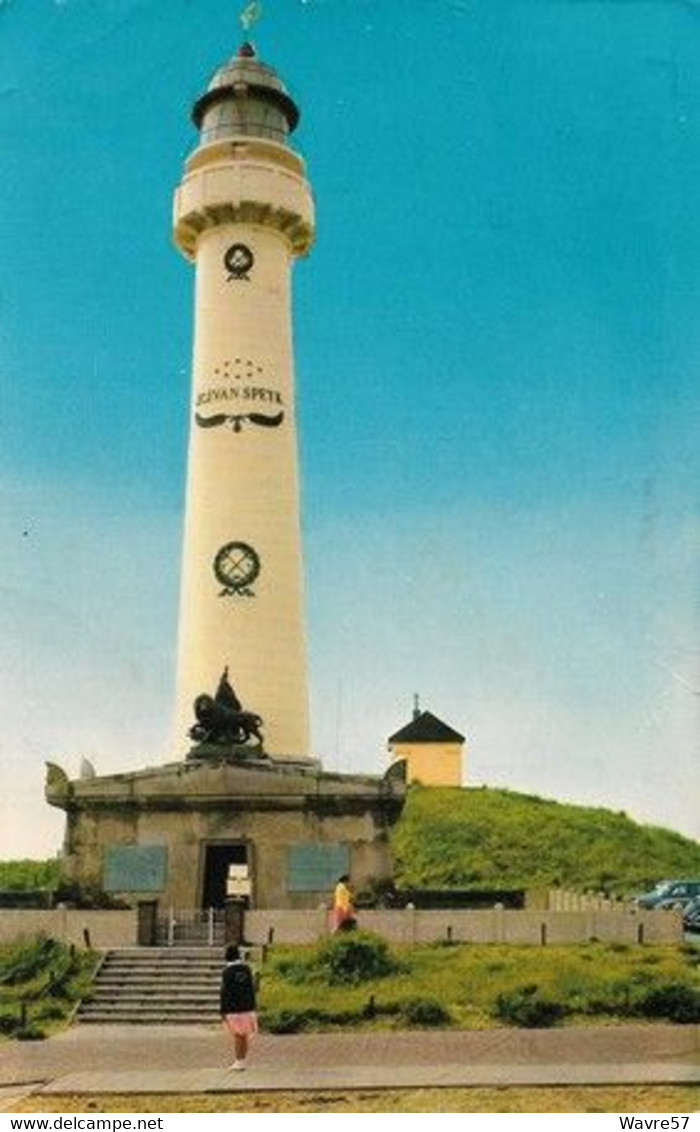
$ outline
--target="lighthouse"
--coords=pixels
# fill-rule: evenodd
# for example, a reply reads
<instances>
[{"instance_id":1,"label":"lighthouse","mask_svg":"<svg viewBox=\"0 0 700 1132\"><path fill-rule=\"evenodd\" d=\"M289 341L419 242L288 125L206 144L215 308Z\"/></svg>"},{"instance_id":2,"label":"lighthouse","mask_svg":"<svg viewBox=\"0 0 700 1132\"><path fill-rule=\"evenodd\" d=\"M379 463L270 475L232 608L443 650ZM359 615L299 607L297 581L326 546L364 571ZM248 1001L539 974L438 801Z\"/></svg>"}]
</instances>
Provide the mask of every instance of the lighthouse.
<instances>
[{"instance_id":1,"label":"lighthouse","mask_svg":"<svg viewBox=\"0 0 700 1132\"><path fill-rule=\"evenodd\" d=\"M265 753L276 760L310 759L307 658L306 654L291 305L291 271L294 258L307 254L314 238L314 207L303 159L290 147L290 136L298 121L299 110L274 70L259 60L253 47L244 43L236 56L218 69L191 111L200 141L188 160L174 199L174 240L195 270L194 335L178 652L176 743L182 745L193 722L193 700L216 688L225 670L241 705L262 717Z\"/></svg>"},{"instance_id":2,"label":"lighthouse","mask_svg":"<svg viewBox=\"0 0 700 1132\"><path fill-rule=\"evenodd\" d=\"M290 289L292 261L310 250L314 233L313 205L302 159L289 146L299 111L278 76L245 44L235 58L221 66L192 110L200 142L187 161L174 201L174 241L195 270L193 365L179 639L175 757L167 763L121 774L69 777L57 763L47 763L46 800L66 812L64 859L67 876L78 884L101 885L105 892L149 912L139 919L138 943L211 944L221 910L228 908L227 934L243 934L242 905L263 909L316 909L340 874L350 874L359 888L392 878L388 828L399 816L405 799L404 761L396 761L383 777L326 773L310 754L300 531Z\"/></svg>"}]
</instances>

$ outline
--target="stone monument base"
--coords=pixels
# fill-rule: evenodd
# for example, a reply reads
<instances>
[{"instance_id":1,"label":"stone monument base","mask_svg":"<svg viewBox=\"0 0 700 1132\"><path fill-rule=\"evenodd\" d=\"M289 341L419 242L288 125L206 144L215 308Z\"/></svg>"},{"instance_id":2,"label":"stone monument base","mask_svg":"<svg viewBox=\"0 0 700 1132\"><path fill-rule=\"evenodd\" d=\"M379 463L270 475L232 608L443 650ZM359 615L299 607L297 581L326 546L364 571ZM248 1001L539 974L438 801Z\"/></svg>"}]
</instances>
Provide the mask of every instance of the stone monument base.
<instances>
[{"instance_id":1,"label":"stone monument base","mask_svg":"<svg viewBox=\"0 0 700 1132\"><path fill-rule=\"evenodd\" d=\"M270 759L253 746L203 749L203 745L183 761L128 773L70 780L60 767L47 763L46 801L66 811L65 862L73 881L98 888L128 903L156 900L160 907L192 910L223 907L234 885L247 883L247 905L257 908L313 908L326 901L338 876L348 872L358 890L391 879L392 869L388 830L402 810L406 786L398 763L383 777L324 772L319 764Z\"/></svg>"}]
</instances>

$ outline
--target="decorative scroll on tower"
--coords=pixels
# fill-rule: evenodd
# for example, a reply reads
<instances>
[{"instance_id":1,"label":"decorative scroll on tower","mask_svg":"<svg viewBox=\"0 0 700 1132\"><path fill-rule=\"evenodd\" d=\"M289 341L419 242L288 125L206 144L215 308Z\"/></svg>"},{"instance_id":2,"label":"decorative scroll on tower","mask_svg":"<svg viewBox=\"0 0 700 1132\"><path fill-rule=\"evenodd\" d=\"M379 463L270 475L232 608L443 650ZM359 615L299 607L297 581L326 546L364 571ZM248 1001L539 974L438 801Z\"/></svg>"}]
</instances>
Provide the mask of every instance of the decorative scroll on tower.
<instances>
[{"instance_id":1,"label":"decorative scroll on tower","mask_svg":"<svg viewBox=\"0 0 700 1132\"><path fill-rule=\"evenodd\" d=\"M302 158L289 147L289 135L298 123L299 111L274 71L258 60L253 48L245 43L235 58L221 66L193 108L193 119L200 132L200 143L188 160L174 200L174 242L196 268L193 374L178 657L177 742L183 744L193 719L193 699L215 688L226 666L241 702L262 717L266 752L276 758L309 758L308 683L304 625L290 286L292 261L310 250L314 233L313 201Z\"/></svg>"}]
</instances>

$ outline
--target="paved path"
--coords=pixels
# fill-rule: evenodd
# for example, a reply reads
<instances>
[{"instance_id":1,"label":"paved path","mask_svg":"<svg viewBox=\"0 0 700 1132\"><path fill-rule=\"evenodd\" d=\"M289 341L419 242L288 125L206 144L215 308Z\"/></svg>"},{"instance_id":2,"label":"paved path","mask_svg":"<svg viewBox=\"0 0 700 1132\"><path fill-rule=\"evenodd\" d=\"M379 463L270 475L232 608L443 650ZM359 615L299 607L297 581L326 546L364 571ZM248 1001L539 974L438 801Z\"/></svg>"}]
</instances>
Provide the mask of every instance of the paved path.
<instances>
[{"instance_id":1,"label":"paved path","mask_svg":"<svg viewBox=\"0 0 700 1132\"><path fill-rule=\"evenodd\" d=\"M226 1036L215 1026L76 1026L44 1042L3 1044L0 1048L0 1108L10 1108L19 1093L191 1093L224 1091L559 1084L700 1083L700 1026L660 1025L576 1028L537 1031L513 1030L334 1033L284 1036L260 1035L255 1042L245 1074L227 1069L232 1057Z\"/></svg>"}]
</instances>

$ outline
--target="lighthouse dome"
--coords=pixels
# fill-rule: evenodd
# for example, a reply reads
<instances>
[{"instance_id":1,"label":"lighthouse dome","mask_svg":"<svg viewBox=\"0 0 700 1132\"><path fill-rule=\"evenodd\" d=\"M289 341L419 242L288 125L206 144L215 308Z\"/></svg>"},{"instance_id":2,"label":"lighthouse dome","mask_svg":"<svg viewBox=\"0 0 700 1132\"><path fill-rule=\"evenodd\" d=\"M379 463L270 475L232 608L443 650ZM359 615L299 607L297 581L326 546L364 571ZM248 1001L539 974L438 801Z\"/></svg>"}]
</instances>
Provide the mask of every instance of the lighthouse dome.
<instances>
[{"instance_id":1,"label":"lighthouse dome","mask_svg":"<svg viewBox=\"0 0 700 1132\"><path fill-rule=\"evenodd\" d=\"M192 113L193 120L199 129L202 145L242 136L266 138L285 144L289 135L295 128L299 119L298 108L287 92L285 86L272 67L259 61L252 45L244 44L236 55L216 70L205 93L195 103Z\"/></svg>"}]
</instances>

